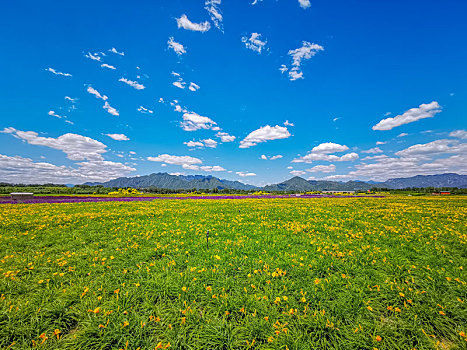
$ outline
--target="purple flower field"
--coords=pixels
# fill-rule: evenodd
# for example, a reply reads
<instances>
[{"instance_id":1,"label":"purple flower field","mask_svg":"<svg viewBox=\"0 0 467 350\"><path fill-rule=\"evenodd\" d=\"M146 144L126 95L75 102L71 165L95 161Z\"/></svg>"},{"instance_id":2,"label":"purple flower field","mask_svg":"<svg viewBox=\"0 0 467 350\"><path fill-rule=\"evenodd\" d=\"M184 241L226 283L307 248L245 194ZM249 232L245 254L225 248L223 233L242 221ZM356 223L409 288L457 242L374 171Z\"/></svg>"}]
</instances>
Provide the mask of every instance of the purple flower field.
<instances>
[{"instance_id":1,"label":"purple flower field","mask_svg":"<svg viewBox=\"0 0 467 350\"><path fill-rule=\"evenodd\" d=\"M11 199L10 197L0 197L0 204L7 204L24 203L28 204L39 203L68 203L91 202L101 202L118 201L122 202L139 201L166 200L206 199L218 200L223 199L247 199L256 198L254 199L263 198L265 199L270 198L354 198L367 197L380 198L384 196L352 196L348 195L344 196L324 195L318 194L313 194L311 195L257 195L243 196L237 195L215 196L214 195L208 196L188 196L154 197L106 197L84 196L35 196L34 199L19 202Z\"/></svg>"}]
</instances>

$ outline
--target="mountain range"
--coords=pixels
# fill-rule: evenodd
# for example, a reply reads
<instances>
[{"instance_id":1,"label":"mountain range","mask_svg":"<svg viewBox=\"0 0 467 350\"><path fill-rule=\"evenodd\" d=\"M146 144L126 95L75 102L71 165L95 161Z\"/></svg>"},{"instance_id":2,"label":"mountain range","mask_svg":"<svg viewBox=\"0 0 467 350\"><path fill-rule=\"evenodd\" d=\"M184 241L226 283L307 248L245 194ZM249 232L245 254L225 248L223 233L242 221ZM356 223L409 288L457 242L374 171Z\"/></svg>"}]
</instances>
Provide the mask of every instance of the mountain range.
<instances>
[{"instance_id":1,"label":"mountain range","mask_svg":"<svg viewBox=\"0 0 467 350\"><path fill-rule=\"evenodd\" d=\"M287 191L311 191L334 190L367 190L374 187L382 188L399 189L410 187L450 187L467 188L467 175L459 175L454 173L450 173L434 175L419 175L407 178L399 178L389 179L384 182L376 182L350 181L344 182L320 180L306 180L297 176L283 182L276 184L259 187L236 181L221 179L212 176L196 175L171 175L167 173L152 173L154 174L132 177L123 177L115 179L102 183L85 183L85 185L101 185L105 187L113 187L124 188L128 187L137 188L143 188L152 187L176 190L181 189L189 190L192 189L233 189L242 190Z\"/></svg>"}]
</instances>

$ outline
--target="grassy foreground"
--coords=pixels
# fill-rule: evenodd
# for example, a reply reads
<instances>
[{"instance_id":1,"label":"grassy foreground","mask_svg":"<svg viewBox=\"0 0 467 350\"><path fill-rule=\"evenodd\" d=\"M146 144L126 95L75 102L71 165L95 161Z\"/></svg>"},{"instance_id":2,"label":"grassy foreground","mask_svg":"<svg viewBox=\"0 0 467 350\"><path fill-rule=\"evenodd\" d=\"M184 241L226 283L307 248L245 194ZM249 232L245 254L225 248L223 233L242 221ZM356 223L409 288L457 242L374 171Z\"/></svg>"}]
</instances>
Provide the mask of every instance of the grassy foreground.
<instances>
[{"instance_id":1,"label":"grassy foreground","mask_svg":"<svg viewBox=\"0 0 467 350\"><path fill-rule=\"evenodd\" d=\"M153 349L157 348L190 349L466 349L467 305L466 265L467 257L466 200L459 197L389 197L382 198L261 199L83 203L65 204L0 205L0 349ZM206 244L206 230L210 231L209 248Z\"/></svg>"}]
</instances>

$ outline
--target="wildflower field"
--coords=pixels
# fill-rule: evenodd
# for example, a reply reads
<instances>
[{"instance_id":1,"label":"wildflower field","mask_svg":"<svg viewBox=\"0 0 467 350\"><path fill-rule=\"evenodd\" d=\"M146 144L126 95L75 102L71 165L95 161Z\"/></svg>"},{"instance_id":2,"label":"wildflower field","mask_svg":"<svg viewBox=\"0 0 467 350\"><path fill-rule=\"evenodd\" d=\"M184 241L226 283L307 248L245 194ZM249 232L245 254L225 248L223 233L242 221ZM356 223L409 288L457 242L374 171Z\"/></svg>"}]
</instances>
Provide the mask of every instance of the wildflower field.
<instances>
[{"instance_id":1,"label":"wildflower field","mask_svg":"<svg viewBox=\"0 0 467 350\"><path fill-rule=\"evenodd\" d=\"M467 349L467 343L467 228L466 198L458 197L414 197L390 196L385 198L286 198L166 200L123 202L16 204L0 204L0 349L6 349L291 349ZM209 246L205 234L209 230Z\"/></svg>"}]
</instances>

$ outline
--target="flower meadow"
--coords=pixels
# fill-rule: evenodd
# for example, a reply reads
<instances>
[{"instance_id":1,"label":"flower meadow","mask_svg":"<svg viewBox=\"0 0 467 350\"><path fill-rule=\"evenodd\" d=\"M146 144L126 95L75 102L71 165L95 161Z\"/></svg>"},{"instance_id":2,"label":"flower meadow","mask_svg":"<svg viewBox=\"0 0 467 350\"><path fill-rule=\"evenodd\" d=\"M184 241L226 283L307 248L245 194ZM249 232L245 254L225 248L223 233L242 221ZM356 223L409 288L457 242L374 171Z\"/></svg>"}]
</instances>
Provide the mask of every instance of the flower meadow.
<instances>
[{"instance_id":1,"label":"flower meadow","mask_svg":"<svg viewBox=\"0 0 467 350\"><path fill-rule=\"evenodd\" d=\"M14 204L0 204L0 349L297 349L467 349L467 257L466 200L461 197L415 197L389 196L384 198L270 198L171 200Z\"/></svg>"}]
</instances>

